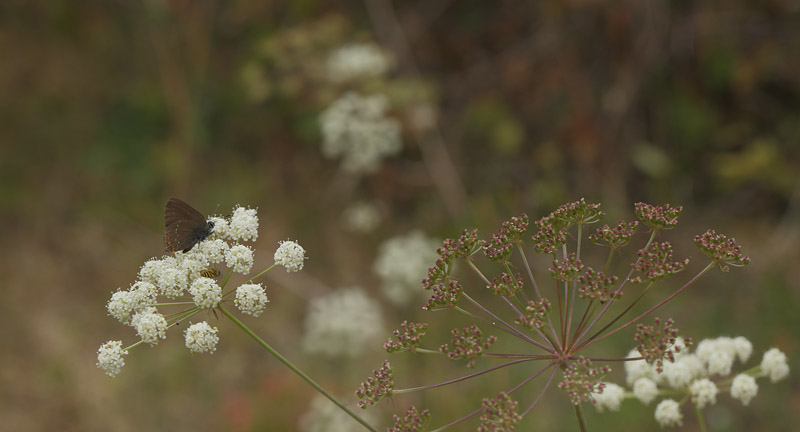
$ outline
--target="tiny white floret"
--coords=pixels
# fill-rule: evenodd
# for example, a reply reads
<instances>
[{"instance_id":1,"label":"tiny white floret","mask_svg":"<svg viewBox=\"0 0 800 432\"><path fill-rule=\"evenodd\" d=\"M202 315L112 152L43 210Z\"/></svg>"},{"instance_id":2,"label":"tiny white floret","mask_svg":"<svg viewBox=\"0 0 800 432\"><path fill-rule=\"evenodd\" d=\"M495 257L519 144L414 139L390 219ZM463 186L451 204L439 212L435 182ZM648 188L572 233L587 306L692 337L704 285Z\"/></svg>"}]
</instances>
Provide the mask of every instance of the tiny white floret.
<instances>
[{"instance_id":1,"label":"tiny white floret","mask_svg":"<svg viewBox=\"0 0 800 432\"><path fill-rule=\"evenodd\" d=\"M758 385L754 377L746 374L738 374L731 383L730 393L732 397L741 401L744 406L747 406L752 398L758 393Z\"/></svg>"},{"instance_id":2,"label":"tiny white floret","mask_svg":"<svg viewBox=\"0 0 800 432\"><path fill-rule=\"evenodd\" d=\"M274 258L275 264L280 265L285 267L287 272L296 272L303 269L305 257L305 252L304 248L294 241L282 241L274 254Z\"/></svg>"},{"instance_id":3,"label":"tiny white floret","mask_svg":"<svg viewBox=\"0 0 800 432\"><path fill-rule=\"evenodd\" d=\"M657 406L655 412L655 419L662 427L677 426L682 426L682 414L678 402L671 399L667 399L660 402Z\"/></svg>"},{"instance_id":4,"label":"tiny white floret","mask_svg":"<svg viewBox=\"0 0 800 432\"><path fill-rule=\"evenodd\" d=\"M206 322L204 321L199 323L193 324L186 329L184 333L186 347L193 353L199 353L206 352L213 353L216 349L217 343L219 342L218 331L217 327L212 327Z\"/></svg>"},{"instance_id":5,"label":"tiny white floret","mask_svg":"<svg viewBox=\"0 0 800 432\"><path fill-rule=\"evenodd\" d=\"M123 357L124 355L128 354L128 351L122 349L122 341L108 341L102 345L98 350L98 356L97 367L103 369L109 377L114 377L119 374L121 369L125 363Z\"/></svg>"}]
</instances>

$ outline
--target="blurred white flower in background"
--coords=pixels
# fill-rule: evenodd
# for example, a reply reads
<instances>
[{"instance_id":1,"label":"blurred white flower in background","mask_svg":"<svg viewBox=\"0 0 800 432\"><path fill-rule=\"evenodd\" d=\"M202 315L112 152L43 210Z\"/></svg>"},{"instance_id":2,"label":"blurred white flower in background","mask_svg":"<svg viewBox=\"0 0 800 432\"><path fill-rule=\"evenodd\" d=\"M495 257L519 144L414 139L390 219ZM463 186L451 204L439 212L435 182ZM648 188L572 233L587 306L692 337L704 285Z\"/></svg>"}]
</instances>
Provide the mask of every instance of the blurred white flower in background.
<instances>
[{"instance_id":1,"label":"blurred white flower in background","mask_svg":"<svg viewBox=\"0 0 800 432\"><path fill-rule=\"evenodd\" d=\"M348 171L358 173L375 172L383 158L399 153L402 147L399 121L386 117L389 102L383 95L362 96L356 93L350 92L342 96L321 113L320 119L323 138L322 153L326 158L341 158L342 168Z\"/></svg>"},{"instance_id":2,"label":"blurred white flower in background","mask_svg":"<svg viewBox=\"0 0 800 432\"><path fill-rule=\"evenodd\" d=\"M309 303L309 307L305 322L305 332L302 342L303 349L308 353L319 354L332 357L339 356L355 357L363 353L368 347L376 345L382 338L384 331L382 321L382 313L378 302L369 298L361 288L353 287L334 291L324 296L312 299Z\"/></svg>"},{"instance_id":3,"label":"blurred white flower in background","mask_svg":"<svg viewBox=\"0 0 800 432\"><path fill-rule=\"evenodd\" d=\"M363 429L364 427L325 397L321 395L316 395L311 401L309 408L299 419L299 429L303 432L349 432ZM363 410L359 410L359 415L370 424L378 422L373 413Z\"/></svg>"},{"instance_id":4,"label":"blurred white flower in background","mask_svg":"<svg viewBox=\"0 0 800 432\"><path fill-rule=\"evenodd\" d=\"M389 69L391 60L376 44L369 43L347 45L342 47L333 52L328 58L326 67L328 76L332 81L339 82L357 79L379 76L385 73Z\"/></svg>"},{"instance_id":5,"label":"blurred white flower in background","mask_svg":"<svg viewBox=\"0 0 800 432\"><path fill-rule=\"evenodd\" d=\"M379 224L381 220L381 216L378 208L374 203L368 202L356 202L345 208L342 214L342 223L345 229L351 232L362 233L366 233L375 229Z\"/></svg>"},{"instance_id":6,"label":"blurred white flower in background","mask_svg":"<svg viewBox=\"0 0 800 432\"><path fill-rule=\"evenodd\" d=\"M426 276L430 263L435 262L439 256L436 251L442 242L436 239L430 238L420 231L414 231L405 235L394 237L387 240L380 245L377 258L373 265L373 269L382 281L381 287L388 299L397 305L405 305L416 296L423 294L422 281Z\"/></svg>"}]
</instances>

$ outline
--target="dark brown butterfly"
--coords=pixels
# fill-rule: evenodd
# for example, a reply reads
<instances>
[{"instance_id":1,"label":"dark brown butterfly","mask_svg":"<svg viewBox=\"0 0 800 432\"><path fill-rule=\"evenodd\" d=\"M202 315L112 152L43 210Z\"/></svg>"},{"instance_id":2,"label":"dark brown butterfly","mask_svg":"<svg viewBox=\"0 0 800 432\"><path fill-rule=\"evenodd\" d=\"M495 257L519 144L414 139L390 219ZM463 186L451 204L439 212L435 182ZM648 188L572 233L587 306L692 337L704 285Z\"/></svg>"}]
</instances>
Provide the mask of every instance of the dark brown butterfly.
<instances>
[{"instance_id":1,"label":"dark brown butterfly","mask_svg":"<svg viewBox=\"0 0 800 432\"><path fill-rule=\"evenodd\" d=\"M166 251L173 253L179 251L188 252L196 244L205 239L212 233L214 225L214 221L207 221L205 217L198 211L182 200L175 198L169 198L165 206L165 225L164 240Z\"/></svg>"}]
</instances>

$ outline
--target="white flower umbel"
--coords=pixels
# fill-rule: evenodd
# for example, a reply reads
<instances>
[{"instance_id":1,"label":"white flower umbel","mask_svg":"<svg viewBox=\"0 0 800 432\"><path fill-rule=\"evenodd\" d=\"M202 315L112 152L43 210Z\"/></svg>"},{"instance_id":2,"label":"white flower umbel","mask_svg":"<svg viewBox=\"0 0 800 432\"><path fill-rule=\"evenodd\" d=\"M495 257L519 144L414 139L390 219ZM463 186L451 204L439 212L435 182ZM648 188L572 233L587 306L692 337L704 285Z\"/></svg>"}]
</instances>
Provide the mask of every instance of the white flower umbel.
<instances>
[{"instance_id":1,"label":"white flower umbel","mask_svg":"<svg viewBox=\"0 0 800 432\"><path fill-rule=\"evenodd\" d=\"M389 101L381 95L363 96L351 92L346 94L337 100L321 114L320 119L323 138L322 153L326 158L341 158L343 169L351 172L367 173L376 171L382 160L386 157L399 153L402 147L399 122L386 116Z\"/></svg>"},{"instance_id":2,"label":"white flower umbel","mask_svg":"<svg viewBox=\"0 0 800 432\"><path fill-rule=\"evenodd\" d=\"M162 296L173 298L181 296L186 288L187 282L187 277L185 272L178 268L165 264L159 275L157 285Z\"/></svg>"},{"instance_id":3,"label":"white flower umbel","mask_svg":"<svg viewBox=\"0 0 800 432\"><path fill-rule=\"evenodd\" d=\"M209 267L204 258L196 255L188 255L184 254L184 255L180 261L180 267L186 276L188 281L192 281L201 276L201 271Z\"/></svg>"},{"instance_id":4,"label":"white flower umbel","mask_svg":"<svg viewBox=\"0 0 800 432\"><path fill-rule=\"evenodd\" d=\"M733 379L730 390L730 393L733 398L741 401L744 406L747 406L752 398L755 397L758 391L758 385L754 377L746 374L739 374Z\"/></svg>"},{"instance_id":5,"label":"white flower umbel","mask_svg":"<svg viewBox=\"0 0 800 432\"><path fill-rule=\"evenodd\" d=\"M619 385L612 383L605 383L605 386L601 393L596 392L591 394L592 400L599 412L603 412L607 409L611 411L619 411L620 405L625 395L625 390Z\"/></svg>"},{"instance_id":6,"label":"white flower umbel","mask_svg":"<svg viewBox=\"0 0 800 432\"><path fill-rule=\"evenodd\" d=\"M305 321L305 332L302 342L303 349L307 352L315 354L320 354L332 357L339 356L347 356L354 357L361 354L381 338L383 330L380 307L378 302L369 298L361 288L349 288L335 291L322 297L312 299L309 304L309 309Z\"/></svg>"},{"instance_id":7,"label":"white flower umbel","mask_svg":"<svg viewBox=\"0 0 800 432\"><path fill-rule=\"evenodd\" d=\"M236 207L232 215L230 221L230 228L229 237L235 241L255 241L258 236L258 229L259 223L256 209L252 209L241 207Z\"/></svg>"},{"instance_id":8,"label":"white flower umbel","mask_svg":"<svg viewBox=\"0 0 800 432\"><path fill-rule=\"evenodd\" d=\"M703 409L706 405L712 405L716 403L716 398L718 391L716 384L707 378L703 378L695 381L690 385L689 389L692 396L692 401L696 404L699 409Z\"/></svg>"},{"instance_id":9,"label":"white flower umbel","mask_svg":"<svg viewBox=\"0 0 800 432\"><path fill-rule=\"evenodd\" d=\"M654 399L655 399L659 392L657 385L654 381L648 378L639 378L634 384L632 389L634 396L647 406Z\"/></svg>"},{"instance_id":10,"label":"white flower umbel","mask_svg":"<svg viewBox=\"0 0 800 432\"><path fill-rule=\"evenodd\" d=\"M193 297L194 302L200 309L208 309L216 307L222 299L222 288L217 284L215 280L207 277L199 277L193 282L188 291Z\"/></svg>"},{"instance_id":11,"label":"white flower umbel","mask_svg":"<svg viewBox=\"0 0 800 432\"><path fill-rule=\"evenodd\" d=\"M119 374L121 369L125 364L123 356L129 352L122 349L122 345L121 341L108 341L98 348L97 366L105 371L108 376L113 377Z\"/></svg>"},{"instance_id":12,"label":"white flower umbel","mask_svg":"<svg viewBox=\"0 0 800 432\"><path fill-rule=\"evenodd\" d=\"M135 326L136 330L142 341L151 345L156 345L159 341L159 339L166 339L167 322L163 315L155 311L155 308L149 308L149 310L134 315L132 319L132 325Z\"/></svg>"},{"instance_id":13,"label":"white flower umbel","mask_svg":"<svg viewBox=\"0 0 800 432\"><path fill-rule=\"evenodd\" d=\"M303 432L350 432L363 429L363 426L359 424L351 417L322 395L316 395L311 401L309 408L299 419L299 430ZM364 420L374 424L377 420L372 412L362 411Z\"/></svg>"},{"instance_id":14,"label":"white flower umbel","mask_svg":"<svg viewBox=\"0 0 800 432\"><path fill-rule=\"evenodd\" d=\"M214 222L214 228L212 234L212 236L218 239L227 240L231 240L230 233L230 224L228 220L222 217L214 216L209 218L209 221Z\"/></svg>"},{"instance_id":15,"label":"white flower umbel","mask_svg":"<svg viewBox=\"0 0 800 432\"><path fill-rule=\"evenodd\" d=\"M428 266L438 258L436 251L441 244L440 240L429 238L419 231L415 231L405 235L391 238L383 243L379 248L377 258L373 265L373 269L382 281L381 287L387 298L395 304L401 306L407 304L411 299L424 293L421 282L426 277Z\"/></svg>"},{"instance_id":16,"label":"white flower umbel","mask_svg":"<svg viewBox=\"0 0 800 432\"><path fill-rule=\"evenodd\" d=\"M721 376L725 376L729 375L733 364L734 358L729 352L721 350L710 353L708 360L708 367L707 369L709 374L716 374Z\"/></svg>"},{"instance_id":17,"label":"white flower umbel","mask_svg":"<svg viewBox=\"0 0 800 432\"><path fill-rule=\"evenodd\" d=\"M214 239L207 239L197 244L190 252L191 256L202 263L205 268L221 263L225 261L225 255L229 248L229 245L223 240L219 238Z\"/></svg>"},{"instance_id":18,"label":"white flower umbel","mask_svg":"<svg viewBox=\"0 0 800 432\"><path fill-rule=\"evenodd\" d=\"M733 339L732 343L734 351L738 357L740 362L744 363L749 359L751 355L753 350L753 346L751 342L743 336L740 336Z\"/></svg>"},{"instance_id":19,"label":"white flower umbel","mask_svg":"<svg viewBox=\"0 0 800 432\"><path fill-rule=\"evenodd\" d=\"M254 260L253 251L250 247L243 245L234 245L226 252L226 265L235 272L243 274L248 274L252 268Z\"/></svg>"},{"instance_id":20,"label":"white flower umbel","mask_svg":"<svg viewBox=\"0 0 800 432\"><path fill-rule=\"evenodd\" d=\"M342 223L345 229L351 232L360 233L368 233L375 229L379 224L381 220L380 212L378 208L374 203L364 202L357 202L347 207L342 214Z\"/></svg>"},{"instance_id":21,"label":"white flower umbel","mask_svg":"<svg viewBox=\"0 0 800 432\"><path fill-rule=\"evenodd\" d=\"M130 291L118 291L113 294L107 305L107 309L109 314L124 324L130 324L131 318L133 314L140 312L153 303L155 299L155 286L147 282L139 282L132 287Z\"/></svg>"},{"instance_id":22,"label":"white flower umbel","mask_svg":"<svg viewBox=\"0 0 800 432\"><path fill-rule=\"evenodd\" d=\"M633 361L628 361L624 362L624 367L626 374L626 381L629 386L636 382L640 378L649 378L655 381L658 379L656 370L654 366L649 364L644 360L637 360ZM628 353L627 358L640 358L641 354L635 349Z\"/></svg>"},{"instance_id":23,"label":"white flower umbel","mask_svg":"<svg viewBox=\"0 0 800 432\"><path fill-rule=\"evenodd\" d=\"M144 263L139 272L139 277L141 281L145 281L150 283L154 285L158 285L159 279L161 272L164 267L165 263L161 259L153 258Z\"/></svg>"},{"instance_id":24,"label":"white flower umbel","mask_svg":"<svg viewBox=\"0 0 800 432\"><path fill-rule=\"evenodd\" d=\"M329 77L332 81L339 82L350 80L380 76L386 72L390 65L389 58L383 53L379 47L374 44L368 43L347 45L338 49L329 56L326 67Z\"/></svg>"},{"instance_id":25,"label":"white flower umbel","mask_svg":"<svg viewBox=\"0 0 800 432\"><path fill-rule=\"evenodd\" d=\"M264 289L261 284L244 284L236 289L235 300L234 302L236 306L241 312L257 317L262 313L268 301L268 299Z\"/></svg>"},{"instance_id":26,"label":"white flower umbel","mask_svg":"<svg viewBox=\"0 0 800 432\"><path fill-rule=\"evenodd\" d=\"M695 354L684 354L677 358L675 362L664 362L663 366L663 370L660 375L667 383L671 387L675 389L679 389L687 387L695 378L706 375L706 373L701 360Z\"/></svg>"},{"instance_id":27,"label":"white flower umbel","mask_svg":"<svg viewBox=\"0 0 800 432\"><path fill-rule=\"evenodd\" d=\"M773 383L781 380L787 377L789 373L789 367L787 361L786 355L777 348L772 348L764 353L761 364L761 369L764 374L768 375Z\"/></svg>"},{"instance_id":28,"label":"white flower umbel","mask_svg":"<svg viewBox=\"0 0 800 432\"><path fill-rule=\"evenodd\" d=\"M184 333L186 347L193 353L201 353L205 352L212 353L216 350L217 343L219 342L218 331L217 327L212 327L206 322L204 321L199 323L193 324L186 329Z\"/></svg>"},{"instance_id":29,"label":"white flower umbel","mask_svg":"<svg viewBox=\"0 0 800 432\"><path fill-rule=\"evenodd\" d=\"M287 272L296 272L303 269L305 257L305 252L304 248L294 241L282 241L274 254L274 260L276 265L284 266Z\"/></svg>"},{"instance_id":30,"label":"white flower umbel","mask_svg":"<svg viewBox=\"0 0 800 432\"><path fill-rule=\"evenodd\" d=\"M678 402L671 399L667 399L660 402L657 406L655 412L655 420L663 427L678 426L682 426L682 414Z\"/></svg>"}]
</instances>

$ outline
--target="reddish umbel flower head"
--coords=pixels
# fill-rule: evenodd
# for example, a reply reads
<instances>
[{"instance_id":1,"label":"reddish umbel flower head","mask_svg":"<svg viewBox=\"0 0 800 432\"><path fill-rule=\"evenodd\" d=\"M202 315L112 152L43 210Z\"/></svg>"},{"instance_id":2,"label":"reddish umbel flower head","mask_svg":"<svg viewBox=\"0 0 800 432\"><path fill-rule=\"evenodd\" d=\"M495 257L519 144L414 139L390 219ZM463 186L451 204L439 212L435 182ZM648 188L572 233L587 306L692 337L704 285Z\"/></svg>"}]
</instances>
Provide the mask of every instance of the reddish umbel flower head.
<instances>
[{"instance_id":1,"label":"reddish umbel flower head","mask_svg":"<svg viewBox=\"0 0 800 432\"><path fill-rule=\"evenodd\" d=\"M622 295L621 291L611 290L618 279L618 276L606 276L603 272L595 271L589 266L584 275L578 276L578 287L580 298L587 299L585 298L598 299L602 304L610 299L617 298Z\"/></svg>"},{"instance_id":2,"label":"reddish umbel flower head","mask_svg":"<svg viewBox=\"0 0 800 432\"><path fill-rule=\"evenodd\" d=\"M637 221L628 222L621 220L618 225L612 228L607 225L598 228L596 233L588 236L589 239L594 243L600 245L606 245L615 250L627 245L638 227L639 222Z\"/></svg>"},{"instance_id":3,"label":"reddish umbel flower head","mask_svg":"<svg viewBox=\"0 0 800 432\"><path fill-rule=\"evenodd\" d=\"M515 295L515 293L524 287L524 283L519 273L514 274L513 276L507 273L503 272L499 276L494 278L491 284L486 287L494 294L509 297Z\"/></svg>"},{"instance_id":4,"label":"reddish umbel flower head","mask_svg":"<svg viewBox=\"0 0 800 432\"><path fill-rule=\"evenodd\" d=\"M523 213L518 217L513 217L508 221L503 222L499 231L507 237L510 242L514 243L518 243L522 241L523 236L527 229L529 222L527 214Z\"/></svg>"},{"instance_id":5,"label":"reddish umbel flower head","mask_svg":"<svg viewBox=\"0 0 800 432\"><path fill-rule=\"evenodd\" d=\"M689 260L685 259L681 261L671 261L673 254L671 244L668 242L659 243L654 241L646 250L642 249L637 254L639 257L632 266L650 280L655 281L669 277L685 268L688 264ZM633 282L642 282L641 277L637 277L630 280Z\"/></svg>"},{"instance_id":6,"label":"reddish umbel flower head","mask_svg":"<svg viewBox=\"0 0 800 432\"><path fill-rule=\"evenodd\" d=\"M481 330L475 325L473 325L468 328L458 329L452 329L452 333L454 337L449 344L445 344L440 347L440 352L447 354L449 358L453 360L462 359L470 360L466 367L471 368L475 365L474 359L482 355L496 340L496 336L490 336L484 341Z\"/></svg>"},{"instance_id":7,"label":"reddish umbel flower head","mask_svg":"<svg viewBox=\"0 0 800 432\"><path fill-rule=\"evenodd\" d=\"M590 360L583 357L579 357L571 362L564 372L564 380L559 383L559 388L567 392L570 397L573 404L577 405L582 402L590 400L590 394L593 392L601 392L605 386L601 381L604 376L611 371L610 367L604 366L597 368L592 368L592 364Z\"/></svg>"},{"instance_id":8,"label":"reddish umbel flower head","mask_svg":"<svg viewBox=\"0 0 800 432\"><path fill-rule=\"evenodd\" d=\"M428 268L428 276L422 282L424 290L433 290L433 294L423 309L429 310L454 307L463 293L459 282L450 276L452 269L452 264L455 259L468 259L474 251L481 247L483 242L477 239L477 230L464 230L458 240L444 239L443 246L436 250L440 256L432 267Z\"/></svg>"},{"instance_id":9,"label":"reddish umbel flower head","mask_svg":"<svg viewBox=\"0 0 800 432\"><path fill-rule=\"evenodd\" d=\"M567 239L567 229L564 227L556 227L549 223L553 219L549 217L545 217L536 222L536 224L540 229L532 238L534 242L534 249L539 253L552 253L557 250L557 248L565 244Z\"/></svg>"},{"instance_id":10,"label":"reddish umbel flower head","mask_svg":"<svg viewBox=\"0 0 800 432\"><path fill-rule=\"evenodd\" d=\"M362 383L355 394L359 399L358 406L364 409L375 404L381 399L391 395L394 388L393 373L391 365L388 360L383 362L381 368L373 371L373 377L369 377L366 381Z\"/></svg>"},{"instance_id":11,"label":"reddish umbel flower head","mask_svg":"<svg viewBox=\"0 0 800 432\"><path fill-rule=\"evenodd\" d=\"M527 305L524 311L524 315L518 317L515 322L530 329L537 328L541 328L544 326L547 315L551 309L551 304L548 299L543 298L539 301L529 300Z\"/></svg>"},{"instance_id":12,"label":"reddish umbel flower head","mask_svg":"<svg viewBox=\"0 0 800 432\"><path fill-rule=\"evenodd\" d=\"M643 224L655 230L668 229L674 228L677 224L678 218L682 212L683 207L679 206L672 208L667 204L660 206L655 206L641 202L635 204L635 212L637 216Z\"/></svg>"},{"instance_id":13,"label":"reddish umbel flower head","mask_svg":"<svg viewBox=\"0 0 800 432\"><path fill-rule=\"evenodd\" d=\"M427 323L413 323L406 321L402 321L400 329L394 330L393 334L397 340L393 341L390 337L384 345L384 349L389 353L392 353L402 351L414 351L419 345L423 336L425 335L428 325Z\"/></svg>"},{"instance_id":14,"label":"reddish umbel flower head","mask_svg":"<svg viewBox=\"0 0 800 432\"><path fill-rule=\"evenodd\" d=\"M429 289L433 291L433 293L426 304L423 308L425 310L432 310L448 308L454 308L463 293L462 287L457 279L453 279L446 283L438 283L431 286L425 286L425 289Z\"/></svg>"},{"instance_id":15,"label":"reddish umbel flower head","mask_svg":"<svg viewBox=\"0 0 800 432\"><path fill-rule=\"evenodd\" d=\"M550 214L556 219L564 222L567 227L573 224L584 224L595 223L604 216L604 212L599 210L600 204L594 204L586 203L584 198L579 199L581 200L572 203L568 203L561 206Z\"/></svg>"},{"instance_id":16,"label":"reddish umbel flower head","mask_svg":"<svg viewBox=\"0 0 800 432\"><path fill-rule=\"evenodd\" d=\"M508 221L503 222L497 233L493 235L484 247L484 254L491 260L503 263L507 263L512 253L514 244L520 244L528 225L528 216L524 213L518 217L513 217Z\"/></svg>"},{"instance_id":17,"label":"reddish umbel flower head","mask_svg":"<svg viewBox=\"0 0 800 432\"><path fill-rule=\"evenodd\" d=\"M397 415L393 415L394 426L387 429L387 432L419 432L423 430L429 422L431 417L428 410L424 410L420 413L413 405L408 408L405 416L401 418Z\"/></svg>"},{"instance_id":18,"label":"reddish umbel flower head","mask_svg":"<svg viewBox=\"0 0 800 432\"><path fill-rule=\"evenodd\" d=\"M575 253L571 253L564 260L553 260L553 267L549 268L552 277L557 280L567 282L573 281L578 273L583 267L581 260L577 259Z\"/></svg>"},{"instance_id":19,"label":"reddish umbel flower head","mask_svg":"<svg viewBox=\"0 0 800 432\"><path fill-rule=\"evenodd\" d=\"M727 272L731 266L741 267L749 264L750 258L741 253L741 246L737 245L734 238L729 238L723 234L717 234L714 229L710 229L703 234L695 236L694 241L698 248L707 256L720 264L722 271Z\"/></svg>"},{"instance_id":20,"label":"reddish umbel flower head","mask_svg":"<svg viewBox=\"0 0 800 432\"><path fill-rule=\"evenodd\" d=\"M523 418L516 412L518 403L510 398L506 393L500 393L498 397L492 399L486 398L482 400L483 413L480 418L481 424L477 430L479 432L509 432L513 431L516 424Z\"/></svg>"},{"instance_id":21,"label":"reddish umbel flower head","mask_svg":"<svg viewBox=\"0 0 800 432\"><path fill-rule=\"evenodd\" d=\"M657 372L661 373L663 368L663 358L674 363L676 353L680 352L681 347L675 344L679 329L673 328L674 320L671 318L663 322L660 318L655 318L654 325L646 326L642 324L637 324L637 333L634 339L640 343L636 348L643 358L649 363L655 363ZM688 348L692 343L691 338L684 338L683 345Z\"/></svg>"},{"instance_id":22,"label":"reddish umbel flower head","mask_svg":"<svg viewBox=\"0 0 800 432\"><path fill-rule=\"evenodd\" d=\"M504 233L500 232L491 236L491 237L484 247L484 252L487 258L493 261L504 263L507 263L513 251L513 246L511 241Z\"/></svg>"}]
</instances>

